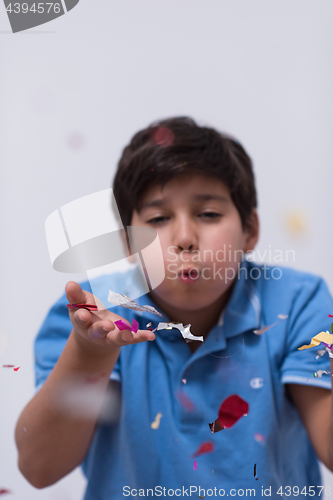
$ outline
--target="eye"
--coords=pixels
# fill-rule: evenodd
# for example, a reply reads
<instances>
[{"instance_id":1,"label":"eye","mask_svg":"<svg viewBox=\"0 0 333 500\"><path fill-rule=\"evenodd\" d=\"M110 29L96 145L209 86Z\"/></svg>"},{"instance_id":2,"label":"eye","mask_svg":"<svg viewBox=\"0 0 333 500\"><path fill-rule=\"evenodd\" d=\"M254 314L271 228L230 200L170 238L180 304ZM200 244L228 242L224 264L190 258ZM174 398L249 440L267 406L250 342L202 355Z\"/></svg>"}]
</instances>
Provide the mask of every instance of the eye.
<instances>
[{"instance_id":1,"label":"eye","mask_svg":"<svg viewBox=\"0 0 333 500\"><path fill-rule=\"evenodd\" d=\"M199 215L201 216L199 217L204 216L208 216L208 218L213 218L220 217L221 215L217 213L211 212L206 212Z\"/></svg>"},{"instance_id":2,"label":"eye","mask_svg":"<svg viewBox=\"0 0 333 500\"><path fill-rule=\"evenodd\" d=\"M158 217L151 219L148 221L146 222L149 223L158 223L164 221L162 220L167 218L165 217Z\"/></svg>"}]
</instances>

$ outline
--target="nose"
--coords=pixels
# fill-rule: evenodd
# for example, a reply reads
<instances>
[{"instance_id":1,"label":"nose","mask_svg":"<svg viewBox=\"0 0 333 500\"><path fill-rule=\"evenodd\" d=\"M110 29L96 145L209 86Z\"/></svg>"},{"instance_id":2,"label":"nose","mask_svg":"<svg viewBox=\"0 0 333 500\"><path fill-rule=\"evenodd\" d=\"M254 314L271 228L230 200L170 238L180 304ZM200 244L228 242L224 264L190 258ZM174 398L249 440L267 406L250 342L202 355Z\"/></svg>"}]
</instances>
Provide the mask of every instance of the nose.
<instances>
[{"instance_id":1,"label":"nose","mask_svg":"<svg viewBox=\"0 0 333 500\"><path fill-rule=\"evenodd\" d=\"M174 241L174 245L181 251L192 251L198 249L198 235L194 224L188 217L184 216L179 218L175 222L173 230L174 232L173 237Z\"/></svg>"}]
</instances>

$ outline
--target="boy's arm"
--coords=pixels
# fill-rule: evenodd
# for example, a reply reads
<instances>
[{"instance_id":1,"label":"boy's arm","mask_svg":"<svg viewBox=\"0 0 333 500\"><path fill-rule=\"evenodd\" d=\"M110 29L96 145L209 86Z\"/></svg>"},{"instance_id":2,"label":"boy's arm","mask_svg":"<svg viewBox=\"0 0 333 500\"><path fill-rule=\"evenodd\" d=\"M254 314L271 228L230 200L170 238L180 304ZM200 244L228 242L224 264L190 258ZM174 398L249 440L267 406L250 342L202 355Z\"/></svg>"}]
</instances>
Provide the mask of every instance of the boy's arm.
<instances>
[{"instance_id":1,"label":"boy's arm","mask_svg":"<svg viewBox=\"0 0 333 500\"><path fill-rule=\"evenodd\" d=\"M80 419L77 414L69 412L66 416L63 410L59 405L59 390L72 382L77 385L81 382L83 387L85 379L98 373L104 373L94 385L97 393L102 394L107 388L110 376L118 357L120 348L103 352L95 350L89 345L85 345L77 334L73 330L63 351L56 365L42 387L24 409L17 423L15 434L16 443L19 453L19 469L29 482L38 489L51 485L66 475L82 462L89 448L99 414L101 405L92 406L89 418Z\"/></svg>"},{"instance_id":2,"label":"boy's arm","mask_svg":"<svg viewBox=\"0 0 333 500\"><path fill-rule=\"evenodd\" d=\"M69 313L73 329L63 350L52 371L41 388L25 408L20 416L16 427L15 436L19 455L18 462L21 472L31 484L37 488L47 487L64 477L83 461L90 445L109 382L111 373L118 358L121 346L128 344L133 344L155 339L155 335L149 331L138 330L135 334L129 330L118 331L113 322L124 318L106 310L91 313L83 309L74 310L70 309ZM98 400L89 405L89 415L78 414L73 397L67 397L65 411L63 404L64 394L78 387L85 400L90 400L92 379L94 383L94 395L98 394ZM78 283L70 282L66 286L67 297L70 303L94 303L94 295L82 290ZM87 395L83 394L87 387Z\"/></svg>"},{"instance_id":3,"label":"boy's arm","mask_svg":"<svg viewBox=\"0 0 333 500\"><path fill-rule=\"evenodd\" d=\"M286 384L287 390L299 413L318 458L332 473L333 471L333 400L331 390L318 387L296 384ZM331 360L331 373L333 373L333 363Z\"/></svg>"}]
</instances>

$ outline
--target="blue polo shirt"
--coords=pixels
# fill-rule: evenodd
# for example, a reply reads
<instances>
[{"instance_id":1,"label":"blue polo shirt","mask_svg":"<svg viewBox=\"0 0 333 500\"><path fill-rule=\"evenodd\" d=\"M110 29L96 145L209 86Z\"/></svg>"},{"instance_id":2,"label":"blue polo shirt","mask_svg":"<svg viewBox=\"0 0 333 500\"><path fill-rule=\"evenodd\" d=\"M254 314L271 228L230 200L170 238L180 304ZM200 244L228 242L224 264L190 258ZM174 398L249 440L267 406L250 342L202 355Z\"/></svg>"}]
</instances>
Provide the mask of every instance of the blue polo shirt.
<instances>
[{"instance_id":1,"label":"blue polo shirt","mask_svg":"<svg viewBox=\"0 0 333 500\"><path fill-rule=\"evenodd\" d=\"M193 354L177 329L156 331L156 341L123 347L111 378L119 381L122 401L120 417L116 422L98 425L88 454L82 465L88 483L84 500L117 500L124 498L167 497L189 498L232 496L270 496L274 498L285 498L299 489L311 493L312 498L319 498L321 479L317 459L304 427L294 406L285 394L285 384L290 383L316 386L331 389L331 375L314 378L313 373L320 369L330 371L328 354L316 359L317 349L297 350L319 332L330 328L329 314L333 312L333 302L325 282L320 277L286 268L280 268L282 273L255 263L244 262L226 308L204 342ZM36 386L41 386L54 366L72 329L66 305L67 301L64 295L51 309L35 341L36 371ZM216 420L221 402L234 393L248 402L250 411L231 428L212 434L208 424ZM129 295L137 285L139 272L137 268L126 272L105 276L95 281L92 288L101 290L100 298L110 290ZM150 320L153 328L161 321L170 321L169 317L133 311L117 306L111 310L131 321L134 317L142 330ZM197 471L193 466L195 452L204 441L213 441L214 451L197 457ZM288 315L287 319L261 335L255 335L252 331L275 322L279 314ZM137 299L138 304L157 307L148 294ZM158 413L162 414L159 429L152 429L151 425ZM192 401L192 409L183 403L184 396ZM82 288L91 291L90 282L84 282ZM259 480L254 478L254 463Z\"/></svg>"}]
</instances>

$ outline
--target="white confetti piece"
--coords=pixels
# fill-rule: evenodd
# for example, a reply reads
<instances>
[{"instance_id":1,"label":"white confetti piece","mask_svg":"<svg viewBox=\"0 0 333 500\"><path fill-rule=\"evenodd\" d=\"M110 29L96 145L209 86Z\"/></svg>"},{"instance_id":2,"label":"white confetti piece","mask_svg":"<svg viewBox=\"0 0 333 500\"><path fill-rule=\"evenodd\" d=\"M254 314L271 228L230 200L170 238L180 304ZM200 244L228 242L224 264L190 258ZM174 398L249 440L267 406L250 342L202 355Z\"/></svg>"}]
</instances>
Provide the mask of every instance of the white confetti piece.
<instances>
[{"instance_id":1,"label":"white confetti piece","mask_svg":"<svg viewBox=\"0 0 333 500\"><path fill-rule=\"evenodd\" d=\"M181 323L174 323L172 322L168 323L160 322L157 327L157 330L168 329L176 328L180 331L183 337L186 341L189 341L194 340L203 342L204 340L203 336L195 336L190 332L190 328L191 324L185 325L185 326Z\"/></svg>"},{"instance_id":2,"label":"white confetti piece","mask_svg":"<svg viewBox=\"0 0 333 500\"><path fill-rule=\"evenodd\" d=\"M147 306L140 306L131 299L128 296L117 293L110 290L109 292L108 301L109 302L113 304L137 311L150 312L157 315L162 316L162 314L157 311L154 307L146 305Z\"/></svg>"}]
</instances>

